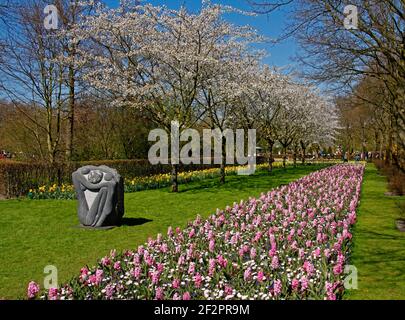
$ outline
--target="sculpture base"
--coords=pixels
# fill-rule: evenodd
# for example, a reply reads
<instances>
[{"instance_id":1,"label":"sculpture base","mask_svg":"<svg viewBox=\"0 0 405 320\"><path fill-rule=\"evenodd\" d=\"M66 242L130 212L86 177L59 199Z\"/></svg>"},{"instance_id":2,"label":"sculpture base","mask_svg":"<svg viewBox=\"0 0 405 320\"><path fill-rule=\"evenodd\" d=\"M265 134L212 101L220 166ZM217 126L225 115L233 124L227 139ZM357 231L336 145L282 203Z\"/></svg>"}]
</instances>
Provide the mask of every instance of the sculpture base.
<instances>
[{"instance_id":1,"label":"sculpture base","mask_svg":"<svg viewBox=\"0 0 405 320\"><path fill-rule=\"evenodd\" d=\"M116 227L119 227L117 226L106 226L96 227L86 226L81 224L75 227L78 228L82 229L97 230L108 230L112 229Z\"/></svg>"}]
</instances>

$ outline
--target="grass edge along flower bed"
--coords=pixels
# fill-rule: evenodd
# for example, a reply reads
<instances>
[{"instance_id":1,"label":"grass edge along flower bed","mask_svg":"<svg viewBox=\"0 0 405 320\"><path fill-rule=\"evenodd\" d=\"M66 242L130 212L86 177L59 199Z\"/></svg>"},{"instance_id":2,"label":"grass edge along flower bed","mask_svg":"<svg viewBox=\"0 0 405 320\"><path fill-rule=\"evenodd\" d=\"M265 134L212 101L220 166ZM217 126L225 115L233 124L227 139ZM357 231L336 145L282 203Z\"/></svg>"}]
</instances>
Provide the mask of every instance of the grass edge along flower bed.
<instances>
[{"instance_id":1,"label":"grass edge along flower bed","mask_svg":"<svg viewBox=\"0 0 405 320\"><path fill-rule=\"evenodd\" d=\"M343 292L344 266L349 257L352 236L350 230L356 219L356 209L359 199L364 169L364 165L350 165L346 164L331 167L317 171L285 186L280 187L260 196L216 212L205 221L198 217L183 230L169 228L165 238L160 233L156 239L151 239L135 251L128 251L118 254L113 250L99 261L97 266L92 268L83 267L79 275L61 287L41 293L37 283L29 282L28 298L59 299L260 299L340 299Z\"/></svg>"}]
</instances>

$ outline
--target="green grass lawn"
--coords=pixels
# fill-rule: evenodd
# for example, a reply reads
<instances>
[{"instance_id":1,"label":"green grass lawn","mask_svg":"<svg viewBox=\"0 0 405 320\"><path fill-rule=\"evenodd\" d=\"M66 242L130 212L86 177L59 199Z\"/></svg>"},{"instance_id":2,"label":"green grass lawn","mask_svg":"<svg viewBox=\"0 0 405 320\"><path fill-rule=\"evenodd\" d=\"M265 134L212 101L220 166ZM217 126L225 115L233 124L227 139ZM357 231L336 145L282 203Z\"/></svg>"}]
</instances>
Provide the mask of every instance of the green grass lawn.
<instances>
[{"instance_id":1,"label":"green grass lawn","mask_svg":"<svg viewBox=\"0 0 405 320\"><path fill-rule=\"evenodd\" d=\"M354 245L351 263L358 269L358 289L349 291L345 296L346 299L405 299L405 233L398 230L395 225L395 221L400 217L400 211L396 204L397 202L405 201L405 197L399 197L385 196L387 182L384 176L379 175L374 165L367 165L363 182L360 205L358 211L358 218L354 233Z\"/></svg>"},{"instance_id":2,"label":"green grass lawn","mask_svg":"<svg viewBox=\"0 0 405 320\"><path fill-rule=\"evenodd\" d=\"M251 176L229 176L226 185L219 185L218 178L181 186L178 194L171 193L166 189L144 191L125 195L126 210L123 226L108 230L88 230L77 228L76 201L36 200L14 200L0 201L0 298L25 298L28 281L34 280L42 285L44 276L43 270L46 265L55 265L58 270L59 284L79 273L80 268L86 265L94 265L97 260L114 248L118 250L133 249L146 241L149 236L155 237L159 232L165 234L168 226L183 227L198 214L206 217L218 208L222 208L236 201L258 195L282 184L286 184L326 165L313 165L302 167L284 169L275 169L272 175L263 171Z\"/></svg>"}]
</instances>

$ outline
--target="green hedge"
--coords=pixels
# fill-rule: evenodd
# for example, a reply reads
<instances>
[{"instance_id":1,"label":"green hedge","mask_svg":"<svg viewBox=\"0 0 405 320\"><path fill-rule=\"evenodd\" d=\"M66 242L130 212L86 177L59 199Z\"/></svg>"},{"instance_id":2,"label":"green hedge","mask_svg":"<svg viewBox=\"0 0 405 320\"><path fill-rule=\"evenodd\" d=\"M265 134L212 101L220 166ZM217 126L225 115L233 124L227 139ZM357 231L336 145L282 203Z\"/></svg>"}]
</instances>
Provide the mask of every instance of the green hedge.
<instances>
[{"instance_id":1,"label":"green hedge","mask_svg":"<svg viewBox=\"0 0 405 320\"><path fill-rule=\"evenodd\" d=\"M21 162L5 160L0 160L0 194L8 198L26 195L29 189L35 189L42 185L57 184L57 185L66 184L71 184L71 174L78 168L87 165L106 165L115 169L125 178L132 178L140 176L146 176L163 173L169 173L171 169L169 165L151 165L147 159L140 159L136 160L113 160L93 161L79 162L57 163L52 165L48 163L40 162ZM179 165L179 172L185 171L198 170L216 167L216 165L196 165Z\"/></svg>"}]
</instances>

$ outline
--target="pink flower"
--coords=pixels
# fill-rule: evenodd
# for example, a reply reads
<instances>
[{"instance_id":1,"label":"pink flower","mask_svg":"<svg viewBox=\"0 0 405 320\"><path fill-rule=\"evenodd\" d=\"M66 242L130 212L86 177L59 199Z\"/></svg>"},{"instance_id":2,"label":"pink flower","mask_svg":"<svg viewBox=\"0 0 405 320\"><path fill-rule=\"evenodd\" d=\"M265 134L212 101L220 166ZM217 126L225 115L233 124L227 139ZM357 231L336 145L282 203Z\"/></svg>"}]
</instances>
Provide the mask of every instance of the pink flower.
<instances>
[{"instance_id":1,"label":"pink flower","mask_svg":"<svg viewBox=\"0 0 405 320\"><path fill-rule=\"evenodd\" d=\"M318 258L319 257L321 253L321 249L319 247L313 251L313 254L314 258Z\"/></svg>"},{"instance_id":2,"label":"pink flower","mask_svg":"<svg viewBox=\"0 0 405 320\"><path fill-rule=\"evenodd\" d=\"M250 251L250 255L251 259L255 259L255 258L257 254L256 249L252 247Z\"/></svg>"},{"instance_id":3,"label":"pink flower","mask_svg":"<svg viewBox=\"0 0 405 320\"><path fill-rule=\"evenodd\" d=\"M58 294L58 289L56 288L49 288L48 292L48 296L50 300L57 300Z\"/></svg>"},{"instance_id":4,"label":"pink flower","mask_svg":"<svg viewBox=\"0 0 405 320\"><path fill-rule=\"evenodd\" d=\"M326 282L325 285L325 287L327 295L327 300L336 300L336 296L334 292L335 287L332 283Z\"/></svg>"},{"instance_id":5,"label":"pink flower","mask_svg":"<svg viewBox=\"0 0 405 320\"><path fill-rule=\"evenodd\" d=\"M80 276L79 277L80 281L84 282L88 277L88 269L86 267L82 267L84 268L81 268L80 272Z\"/></svg>"},{"instance_id":6,"label":"pink flower","mask_svg":"<svg viewBox=\"0 0 405 320\"><path fill-rule=\"evenodd\" d=\"M102 269L97 269L95 274L96 278L96 282L97 284L101 283L102 279L103 279L104 273Z\"/></svg>"},{"instance_id":7,"label":"pink flower","mask_svg":"<svg viewBox=\"0 0 405 320\"><path fill-rule=\"evenodd\" d=\"M222 268L226 268L228 261L227 263L227 259L226 259L221 255L220 254L217 258L218 263Z\"/></svg>"},{"instance_id":8,"label":"pink flower","mask_svg":"<svg viewBox=\"0 0 405 320\"><path fill-rule=\"evenodd\" d=\"M140 256L142 256L144 254L144 250L145 251L143 246L141 246L143 245L139 246L137 251Z\"/></svg>"},{"instance_id":9,"label":"pink flower","mask_svg":"<svg viewBox=\"0 0 405 320\"><path fill-rule=\"evenodd\" d=\"M188 235L188 236L190 239L194 237L195 233L195 229L193 229L195 228L191 229Z\"/></svg>"},{"instance_id":10,"label":"pink flower","mask_svg":"<svg viewBox=\"0 0 405 320\"><path fill-rule=\"evenodd\" d=\"M163 243L160 247L160 251L163 253L167 253L168 251L168 245L165 243Z\"/></svg>"},{"instance_id":11,"label":"pink flower","mask_svg":"<svg viewBox=\"0 0 405 320\"><path fill-rule=\"evenodd\" d=\"M151 276L152 284L156 285L159 282L160 278L160 273L157 271L153 271L155 272L152 272Z\"/></svg>"},{"instance_id":12,"label":"pink flower","mask_svg":"<svg viewBox=\"0 0 405 320\"><path fill-rule=\"evenodd\" d=\"M194 284L196 288L199 288L201 286L202 282L202 278L200 274L198 273L197 273L194 278L193 281L194 279Z\"/></svg>"},{"instance_id":13,"label":"pink flower","mask_svg":"<svg viewBox=\"0 0 405 320\"><path fill-rule=\"evenodd\" d=\"M332 292L334 289L333 284L327 281L325 283L325 288L327 292Z\"/></svg>"},{"instance_id":14,"label":"pink flower","mask_svg":"<svg viewBox=\"0 0 405 320\"><path fill-rule=\"evenodd\" d=\"M126 250L124 253L124 254L126 257L130 257L134 255L134 253L130 250Z\"/></svg>"},{"instance_id":15,"label":"pink flower","mask_svg":"<svg viewBox=\"0 0 405 320\"><path fill-rule=\"evenodd\" d=\"M84 268L81 268L80 272L82 276L87 276L89 271L87 267L82 267Z\"/></svg>"},{"instance_id":16,"label":"pink flower","mask_svg":"<svg viewBox=\"0 0 405 320\"><path fill-rule=\"evenodd\" d=\"M337 275L341 274L343 272L343 268L341 264L339 263L335 265L333 269L334 274Z\"/></svg>"},{"instance_id":17,"label":"pink flower","mask_svg":"<svg viewBox=\"0 0 405 320\"><path fill-rule=\"evenodd\" d=\"M214 252L215 248L215 242L214 240L210 240L209 245L209 250L210 252Z\"/></svg>"},{"instance_id":18,"label":"pink flower","mask_svg":"<svg viewBox=\"0 0 405 320\"><path fill-rule=\"evenodd\" d=\"M178 260L178 264L177 262L178 266L179 266L183 265L185 261L185 259L184 255L181 255Z\"/></svg>"},{"instance_id":19,"label":"pink flower","mask_svg":"<svg viewBox=\"0 0 405 320\"><path fill-rule=\"evenodd\" d=\"M189 292L185 292L183 295L183 300L190 300L191 298L191 296Z\"/></svg>"},{"instance_id":20,"label":"pink flower","mask_svg":"<svg viewBox=\"0 0 405 320\"><path fill-rule=\"evenodd\" d=\"M174 279L172 282L172 288L174 289L178 289L180 286L180 280L178 279Z\"/></svg>"},{"instance_id":21,"label":"pink flower","mask_svg":"<svg viewBox=\"0 0 405 320\"><path fill-rule=\"evenodd\" d=\"M181 300L181 296L176 292L173 296L173 300Z\"/></svg>"},{"instance_id":22,"label":"pink flower","mask_svg":"<svg viewBox=\"0 0 405 320\"><path fill-rule=\"evenodd\" d=\"M301 284L301 292L305 291L308 287L308 280L304 275L303 278L302 276L300 280Z\"/></svg>"},{"instance_id":23,"label":"pink flower","mask_svg":"<svg viewBox=\"0 0 405 320\"><path fill-rule=\"evenodd\" d=\"M148 254L147 256L143 256L145 257L145 261L148 266L152 266L154 263L154 261L152 257Z\"/></svg>"},{"instance_id":24,"label":"pink flower","mask_svg":"<svg viewBox=\"0 0 405 320\"><path fill-rule=\"evenodd\" d=\"M213 231L211 230L209 230L208 235L208 240L214 240L215 237Z\"/></svg>"},{"instance_id":25,"label":"pink flower","mask_svg":"<svg viewBox=\"0 0 405 320\"><path fill-rule=\"evenodd\" d=\"M140 279L141 269L141 268L137 266L138 267L136 267L130 272L132 276L138 280Z\"/></svg>"},{"instance_id":26,"label":"pink flower","mask_svg":"<svg viewBox=\"0 0 405 320\"><path fill-rule=\"evenodd\" d=\"M195 264L194 262L190 262L188 270L188 274L191 275L193 275L195 272Z\"/></svg>"},{"instance_id":27,"label":"pink flower","mask_svg":"<svg viewBox=\"0 0 405 320\"><path fill-rule=\"evenodd\" d=\"M281 280L275 280L274 283L273 292L275 296L281 295L280 294L282 290L282 284Z\"/></svg>"},{"instance_id":28,"label":"pink flower","mask_svg":"<svg viewBox=\"0 0 405 320\"><path fill-rule=\"evenodd\" d=\"M209 276L213 277L212 276L214 275L216 266L216 260L214 259L209 259Z\"/></svg>"},{"instance_id":29,"label":"pink flower","mask_svg":"<svg viewBox=\"0 0 405 320\"><path fill-rule=\"evenodd\" d=\"M263 282L264 278L264 273L263 271L259 271L257 275L257 280L259 283Z\"/></svg>"},{"instance_id":30,"label":"pink flower","mask_svg":"<svg viewBox=\"0 0 405 320\"><path fill-rule=\"evenodd\" d=\"M115 291L114 286L112 284L108 284L105 288L105 294L108 299L111 299Z\"/></svg>"},{"instance_id":31,"label":"pink flower","mask_svg":"<svg viewBox=\"0 0 405 320\"><path fill-rule=\"evenodd\" d=\"M260 232L257 232L253 240L254 242L258 242L262 236L263 233L259 231Z\"/></svg>"},{"instance_id":32,"label":"pink flower","mask_svg":"<svg viewBox=\"0 0 405 320\"><path fill-rule=\"evenodd\" d=\"M343 253L339 253L337 259L337 261L338 263L343 265L345 261L345 259L344 255L341 254Z\"/></svg>"},{"instance_id":33,"label":"pink flower","mask_svg":"<svg viewBox=\"0 0 405 320\"><path fill-rule=\"evenodd\" d=\"M194 249L194 245L192 242L189 247L186 251L187 258L191 258L193 257Z\"/></svg>"},{"instance_id":34,"label":"pink flower","mask_svg":"<svg viewBox=\"0 0 405 320\"><path fill-rule=\"evenodd\" d=\"M88 281L89 284L97 285L98 283L98 281L96 275L90 275Z\"/></svg>"},{"instance_id":35,"label":"pink flower","mask_svg":"<svg viewBox=\"0 0 405 320\"><path fill-rule=\"evenodd\" d=\"M114 264L113 268L118 271L121 270L121 262L120 261L116 261Z\"/></svg>"},{"instance_id":36,"label":"pink flower","mask_svg":"<svg viewBox=\"0 0 405 320\"><path fill-rule=\"evenodd\" d=\"M225 285L224 292L227 296L230 295L234 294L233 293L233 291L232 287L228 286L230 285Z\"/></svg>"},{"instance_id":37,"label":"pink flower","mask_svg":"<svg viewBox=\"0 0 405 320\"><path fill-rule=\"evenodd\" d=\"M300 259L302 259L305 255L305 251L301 248L300 247L298 254Z\"/></svg>"},{"instance_id":38,"label":"pink flower","mask_svg":"<svg viewBox=\"0 0 405 320\"><path fill-rule=\"evenodd\" d=\"M246 269L244 273L244 279L245 281L249 281L251 278L251 271L250 267Z\"/></svg>"},{"instance_id":39,"label":"pink flower","mask_svg":"<svg viewBox=\"0 0 405 320\"><path fill-rule=\"evenodd\" d=\"M150 237L148 239L147 245L148 243L148 247L152 248L152 246L153 248L155 244L155 240Z\"/></svg>"},{"instance_id":40,"label":"pink flower","mask_svg":"<svg viewBox=\"0 0 405 320\"><path fill-rule=\"evenodd\" d=\"M305 261L303 267L303 268L307 273L310 277L314 272L314 270L315 270L313 265L309 261Z\"/></svg>"},{"instance_id":41,"label":"pink flower","mask_svg":"<svg viewBox=\"0 0 405 320\"><path fill-rule=\"evenodd\" d=\"M277 256L274 256L272 259L271 266L274 270L277 269L278 269L279 265L279 260Z\"/></svg>"},{"instance_id":42,"label":"pink flower","mask_svg":"<svg viewBox=\"0 0 405 320\"><path fill-rule=\"evenodd\" d=\"M111 263L111 261L109 257L106 256L101 259L101 264L104 266L109 266Z\"/></svg>"},{"instance_id":43,"label":"pink flower","mask_svg":"<svg viewBox=\"0 0 405 320\"><path fill-rule=\"evenodd\" d=\"M297 290L299 286L299 280L295 278L292 280L292 281L291 285L293 290Z\"/></svg>"},{"instance_id":44,"label":"pink flower","mask_svg":"<svg viewBox=\"0 0 405 320\"><path fill-rule=\"evenodd\" d=\"M159 288L156 288L155 296L155 300L163 300L164 298L164 291L162 287L157 287Z\"/></svg>"}]
</instances>

